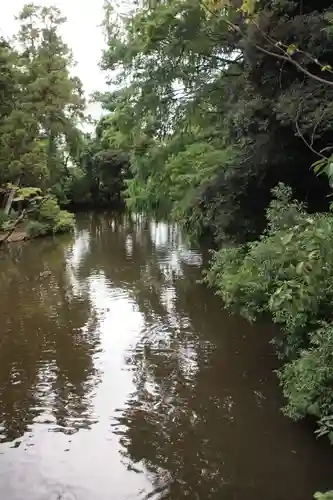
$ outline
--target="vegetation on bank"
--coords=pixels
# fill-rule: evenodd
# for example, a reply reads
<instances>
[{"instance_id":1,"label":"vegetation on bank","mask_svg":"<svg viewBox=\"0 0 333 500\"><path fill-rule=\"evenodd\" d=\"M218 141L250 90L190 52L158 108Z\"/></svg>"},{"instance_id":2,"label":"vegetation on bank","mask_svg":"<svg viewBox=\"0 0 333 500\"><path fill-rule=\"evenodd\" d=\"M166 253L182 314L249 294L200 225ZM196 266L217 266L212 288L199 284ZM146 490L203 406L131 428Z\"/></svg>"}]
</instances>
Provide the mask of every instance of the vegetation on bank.
<instances>
[{"instance_id":1,"label":"vegetation on bank","mask_svg":"<svg viewBox=\"0 0 333 500\"><path fill-rule=\"evenodd\" d=\"M333 371L333 327L331 306L333 297L333 216L325 214L308 214L302 204L292 199L291 190L280 184L274 191L275 198L271 203L267 211L268 227L259 240L246 245L232 248L224 248L214 253L213 263L206 277L207 282L215 287L224 304L230 311L240 313L252 322L268 314L280 327L282 334L275 342L279 354L283 361L279 376L287 402L285 413L296 420L309 414L316 416L319 421L318 435L326 434L333 444L333 393L332 389Z\"/></svg>"},{"instance_id":2,"label":"vegetation on bank","mask_svg":"<svg viewBox=\"0 0 333 500\"><path fill-rule=\"evenodd\" d=\"M57 8L27 4L17 16L19 28L11 40L0 39L0 208L0 221L1 239L6 238L14 228L25 228L32 236L70 230L73 226L73 217L60 207L86 206L93 207L118 205L121 201L121 193L128 162L126 154L104 146L101 136L102 124L91 134L82 132L90 121L86 114L86 104L81 82L77 77L72 76L74 64L72 54L60 35L61 28L65 20Z\"/></svg>"},{"instance_id":3,"label":"vegetation on bank","mask_svg":"<svg viewBox=\"0 0 333 500\"><path fill-rule=\"evenodd\" d=\"M333 6L330 1L247 0L243 2L202 0L143 1L121 16L106 0L104 28L108 40L101 64L116 90L94 96L103 104L105 114L91 135L82 131L87 122L85 98L80 80L72 75L74 58L58 32L64 20L57 8L26 5L18 17L20 27L13 40L0 40L0 229L7 234L21 227L32 237L72 230L74 218L64 207L113 207L122 203L124 192L129 207L139 211L168 215L194 236L211 235L217 248L206 280L215 287L227 308L252 320L269 315L281 328L282 334L274 343L283 362L279 377L288 402L285 411L292 419L314 414L318 421L318 434L333 440L333 357L333 332L330 309L333 268L332 215L328 212L330 187L333 175L331 138L333 118Z\"/></svg>"},{"instance_id":4,"label":"vegetation on bank","mask_svg":"<svg viewBox=\"0 0 333 500\"><path fill-rule=\"evenodd\" d=\"M283 363L278 376L287 401L285 413L295 420L312 414L318 421L317 435L326 435L333 443L333 328L330 307L333 296L333 216L328 212L330 188L333 183L333 148L331 141L333 118L333 4L328 0L319 3L312 0L177 0L136 2L121 16L110 0L106 0L104 26L107 42L101 63L115 91L95 94L106 112L91 135L82 131L88 122L85 99L80 80L73 76L73 56L59 33L64 20L58 8L27 4L18 15L19 28L12 40L0 39L0 228L4 241L13 231L22 230L32 237L73 230L75 220L66 207L112 207L121 205L124 197L131 209L170 217L196 238L209 233L217 247L205 279L220 295L226 308L253 321L267 316L280 326L281 334L274 342ZM318 494L316 498L331 498L332 493Z\"/></svg>"},{"instance_id":5,"label":"vegetation on bank","mask_svg":"<svg viewBox=\"0 0 333 500\"><path fill-rule=\"evenodd\" d=\"M170 0L166 2L143 2L120 17L110 2L106 2L104 26L108 41L101 64L118 90L97 96L106 110L101 137L105 146L124 152L129 157L131 177L125 181L128 206L138 211L166 214L196 237L209 233L220 248L215 254L206 280L215 287L229 310L238 312L252 320L269 315L281 328L282 334L275 342L283 363L279 377L288 402L285 411L291 418L300 418L308 414L317 416L320 435L325 434L333 441L332 357L333 335L330 310L333 264L332 217L328 211L332 170L333 76L333 6L330 2L267 0L237 2L204 0Z\"/></svg>"}]
</instances>

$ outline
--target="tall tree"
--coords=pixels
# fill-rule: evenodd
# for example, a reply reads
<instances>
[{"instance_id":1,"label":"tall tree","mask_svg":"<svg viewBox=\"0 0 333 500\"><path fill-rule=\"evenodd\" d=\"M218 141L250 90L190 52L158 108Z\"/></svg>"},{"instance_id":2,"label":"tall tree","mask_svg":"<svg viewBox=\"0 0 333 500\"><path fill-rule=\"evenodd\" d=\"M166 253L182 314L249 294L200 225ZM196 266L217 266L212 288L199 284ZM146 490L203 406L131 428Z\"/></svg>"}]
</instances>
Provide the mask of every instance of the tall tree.
<instances>
[{"instance_id":1,"label":"tall tree","mask_svg":"<svg viewBox=\"0 0 333 500\"><path fill-rule=\"evenodd\" d=\"M77 140L78 132L76 128L84 118L84 110L85 104L81 83L78 78L70 76L70 72L73 65L73 58L71 52L60 36L59 31L65 19L56 7L41 7L30 4L24 7L18 18L21 24L17 39L22 48L21 63L26 70L25 77L26 101L39 125L40 138L45 141L49 179L50 184L56 184L64 172L61 167L63 143L73 150L73 141Z\"/></svg>"},{"instance_id":2,"label":"tall tree","mask_svg":"<svg viewBox=\"0 0 333 500\"><path fill-rule=\"evenodd\" d=\"M108 9L107 25L108 45L103 58L103 67L110 72L112 83L117 84L120 90L103 96L102 101L110 113L110 130L105 136L131 146L133 178L129 185L129 202L138 209L163 208L174 213L180 221L202 230L206 228L221 237L225 233L249 237L261 229L264 223L264 210L269 202L271 189L280 179L291 184L299 197L308 201L311 208L325 207L326 182L318 180L309 168L317 158L316 151L326 146L332 120L331 89L322 86L317 73L325 73L333 57L327 6L318 11L313 2L254 2L171 0L167 2L145 2L119 19ZM293 49L296 41L302 41L302 50ZM313 152L306 143L312 143ZM317 65L319 58L325 62Z\"/></svg>"},{"instance_id":3,"label":"tall tree","mask_svg":"<svg viewBox=\"0 0 333 500\"><path fill-rule=\"evenodd\" d=\"M27 3L17 17L20 25L12 46L3 41L0 47L1 79L0 106L0 183L7 193L5 211L9 212L15 192L19 186L35 186L44 189L51 189L60 199L63 195L63 190L69 176L68 165L69 161L74 164L79 161L82 139L80 127L84 119L85 101L80 80L71 74L74 63L71 51L60 36L60 29L65 20L57 7L45 7Z\"/></svg>"}]
</instances>

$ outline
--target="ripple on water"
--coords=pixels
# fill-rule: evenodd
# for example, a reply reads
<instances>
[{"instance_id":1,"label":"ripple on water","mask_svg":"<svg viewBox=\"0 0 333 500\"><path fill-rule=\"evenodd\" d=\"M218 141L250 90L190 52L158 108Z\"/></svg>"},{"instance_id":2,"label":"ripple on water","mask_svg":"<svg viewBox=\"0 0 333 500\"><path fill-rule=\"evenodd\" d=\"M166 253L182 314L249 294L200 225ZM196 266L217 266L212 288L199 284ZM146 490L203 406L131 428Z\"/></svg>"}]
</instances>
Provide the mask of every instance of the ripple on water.
<instances>
[{"instance_id":1,"label":"ripple on water","mask_svg":"<svg viewBox=\"0 0 333 500\"><path fill-rule=\"evenodd\" d=\"M86 214L78 217L75 236L35 241L14 247L0 262L0 484L0 498L6 500L130 500L181 500L188 498L211 500L256 500L261 497L273 500L306 500L316 490L332 487L331 450L315 439L308 427L290 422L280 413L281 395L272 370L277 365L266 339L273 333L266 327L252 327L223 313L217 298L196 281L200 277L201 253L187 248L177 227L148 220L142 216Z\"/></svg>"}]
</instances>

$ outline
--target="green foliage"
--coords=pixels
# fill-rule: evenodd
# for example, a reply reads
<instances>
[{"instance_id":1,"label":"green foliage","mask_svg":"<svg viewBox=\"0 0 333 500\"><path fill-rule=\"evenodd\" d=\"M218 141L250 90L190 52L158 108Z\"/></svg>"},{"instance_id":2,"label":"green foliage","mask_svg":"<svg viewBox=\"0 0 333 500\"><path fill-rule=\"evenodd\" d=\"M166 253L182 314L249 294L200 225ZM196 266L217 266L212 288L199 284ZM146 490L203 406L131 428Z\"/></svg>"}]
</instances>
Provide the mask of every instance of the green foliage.
<instances>
[{"instance_id":1,"label":"green foliage","mask_svg":"<svg viewBox=\"0 0 333 500\"><path fill-rule=\"evenodd\" d=\"M36 221L48 228L47 232L51 233L65 232L70 231L74 229L74 224L75 220L73 215L65 210L61 210L59 205L55 197L49 195L43 199L36 211L34 216Z\"/></svg>"},{"instance_id":2,"label":"green foliage","mask_svg":"<svg viewBox=\"0 0 333 500\"><path fill-rule=\"evenodd\" d=\"M301 13L295 4L284 2L255 3L255 10L244 1L241 10L248 23L244 23L233 2L172 1L141 4L120 18L109 3L104 24L108 41L102 63L104 70L113 72L109 81L117 87L116 91L97 96L108 113L103 120L103 139L105 147L122 150L129 154L132 176L127 183L127 201L130 208L140 211L156 212L177 219L191 232L199 235L208 231L219 241L231 238L242 240L252 239L261 232L265 224L264 213L270 200L270 189L281 180L294 188L300 199L306 199L311 210L327 207L328 186L308 167L318 158L315 151L327 146L332 128L332 105L333 89L308 76L274 55L283 52L288 59L292 49L304 69L313 73L314 60L323 60L318 67L319 72L328 71L333 55L330 35L327 31L329 11L310 4ZM298 37L302 40L302 51L297 43Z\"/></svg>"},{"instance_id":3,"label":"green foliage","mask_svg":"<svg viewBox=\"0 0 333 500\"><path fill-rule=\"evenodd\" d=\"M36 237L48 235L53 234L69 232L73 231L75 227L75 220L74 215L64 210L59 210L57 214L54 218L51 218L49 213L48 217L41 220L39 219L35 220L35 219L28 220L25 226L25 229L28 235L32 237Z\"/></svg>"},{"instance_id":4,"label":"green foliage","mask_svg":"<svg viewBox=\"0 0 333 500\"><path fill-rule=\"evenodd\" d=\"M10 214L7 214L4 210L0 209L0 231L4 231L5 232L11 230L15 225L18 218L20 214L16 211L15 210L11 210Z\"/></svg>"},{"instance_id":5,"label":"green foliage","mask_svg":"<svg viewBox=\"0 0 333 500\"><path fill-rule=\"evenodd\" d=\"M315 499L318 500L332 500L333 498L333 491L328 491L324 493L320 492L316 492L314 496Z\"/></svg>"},{"instance_id":6,"label":"green foliage","mask_svg":"<svg viewBox=\"0 0 333 500\"><path fill-rule=\"evenodd\" d=\"M59 215L60 211L60 208L55 198L51 196L46 196L36 211L36 217L38 221L45 222L52 221L56 220Z\"/></svg>"},{"instance_id":7,"label":"green foliage","mask_svg":"<svg viewBox=\"0 0 333 500\"><path fill-rule=\"evenodd\" d=\"M17 202L29 200L40 200L41 198L42 192L40 188L32 187L31 186L27 187L17 188L16 192L15 193L15 197L13 198L13 202Z\"/></svg>"},{"instance_id":8,"label":"green foliage","mask_svg":"<svg viewBox=\"0 0 333 500\"><path fill-rule=\"evenodd\" d=\"M32 237L58 233L69 232L75 229L75 220L73 215L65 210L61 210L59 205L55 197L48 195L41 200L39 204L35 206L35 208L30 210L29 215L29 219L25 228L28 234Z\"/></svg>"},{"instance_id":9,"label":"green foliage","mask_svg":"<svg viewBox=\"0 0 333 500\"><path fill-rule=\"evenodd\" d=\"M95 137L86 136L84 144L80 156L80 167L72 170L69 181L64 189L67 199L75 205L81 204L96 207L117 207L122 204L123 196L123 192L125 189L125 179L129 177L129 163L127 154L123 153L116 149L111 149L108 144L103 135L104 129L103 119L99 122Z\"/></svg>"},{"instance_id":10,"label":"green foliage","mask_svg":"<svg viewBox=\"0 0 333 500\"><path fill-rule=\"evenodd\" d=\"M281 371L280 378L284 392L288 399L288 404L285 410L286 414L292 418L297 419L301 418L308 414L316 416L319 420L318 435L327 435L333 445L333 393L332 389L333 371L333 324L324 322L322 326L311 333L310 340L310 344L308 348L300 351L299 356L290 363L287 363Z\"/></svg>"},{"instance_id":11,"label":"green foliage","mask_svg":"<svg viewBox=\"0 0 333 500\"><path fill-rule=\"evenodd\" d=\"M206 281L211 285L215 286L225 305L230 311L239 313L252 321L268 314L281 328L283 335L275 340L280 356L284 359L285 364L280 373L280 378L288 404L285 412L294 419L310 414L315 414L319 419L321 433L326 432L333 438L333 402L332 393L333 361L333 327L331 321L331 305L333 298L333 216L326 214L309 215L302 204L292 199L291 190L281 184L274 191L275 198L267 209L268 228L261 238L255 242L238 248L223 248L215 253L211 268L207 274Z\"/></svg>"},{"instance_id":12,"label":"green foliage","mask_svg":"<svg viewBox=\"0 0 333 500\"><path fill-rule=\"evenodd\" d=\"M48 234L50 234L50 229L48 224L40 222L41 221L35 220L30 220L25 224L25 229L27 233L30 237L35 237L44 236Z\"/></svg>"},{"instance_id":13,"label":"green foliage","mask_svg":"<svg viewBox=\"0 0 333 500\"><path fill-rule=\"evenodd\" d=\"M228 151L218 149L209 143L198 142L189 145L182 151L169 157L165 166L170 182L169 191L170 197L173 202L173 211L176 219L184 215L187 209L193 206L199 190L203 185L209 183L214 180L219 170L227 167L228 157Z\"/></svg>"},{"instance_id":14,"label":"green foliage","mask_svg":"<svg viewBox=\"0 0 333 500\"><path fill-rule=\"evenodd\" d=\"M85 102L81 81L72 75L73 61L72 53L63 40L60 34L65 19L57 8L26 4L17 17L19 28L14 37L13 45L4 40L0 40L0 63L1 67L0 86L0 184L2 188L2 203L10 213L12 203L21 209L39 202L47 192L55 196L52 211L50 199L40 207L43 212L49 212L50 219L55 220L55 212L60 210L58 202L64 204L70 202L71 187L80 177L81 169L81 156L87 140L79 129L85 120ZM72 225L68 221L59 223L60 228ZM83 198L89 190L89 186L85 186L86 192L82 193ZM39 215L44 220L44 214Z\"/></svg>"},{"instance_id":15,"label":"green foliage","mask_svg":"<svg viewBox=\"0 0 333 500\"><path fill-rule=\"evenodd\" d=\"M1 203L9 214L13 205L20 210L35 207L35 219L51 228L59 214L60 206L84 204L112 206L121 202L127 159L119 150L112 149L102 141L102 121L98 126L99 132L91 137L80 130L85 118L85 101L81 81L72 74L73 56L60 34L65 19L56 7L46 7L27 3L17 17L19 26L12 45L4 40L0 40L0 171ZM63 215L55 225L60 230L72 227L72 221ZM52 196L44 200L46 192Z\"/></svg>"},{"instance_id":16,"label":"green foliage","mask_svg":"<svg viewBox=\"0 0 333 500\"><path fill-rule=\"evenodd\" d=\"M54 221L54 223L52 229L53 233L59 233L70 232L74 230L75 226L75 220L74 216L70 212L63 210L61 210L58 214Z\"/></svg>"},{"instance_id":17,"label":"green foliage","mask_svg":"<svg viewBox=\"0 0 333 500\"><path fill-rule=\"evenodd\" d=\"M8 181L18 183L22 186L32 185L43 188L52 186L65 172L64 164L69 154L75 160L73 144L78 134L77 125L83 117L84 100L80 81L69 74L72 64L72 55L59 34L64 19L56 7L45 7L29 4L24 7L18 17L20 26L15 38L18 43L15 49L3 41L0 48L0 60L3 73L2 92L0 96L0 154L1 158L0 177L1 184Z\"/></svg>"}]
</instances>

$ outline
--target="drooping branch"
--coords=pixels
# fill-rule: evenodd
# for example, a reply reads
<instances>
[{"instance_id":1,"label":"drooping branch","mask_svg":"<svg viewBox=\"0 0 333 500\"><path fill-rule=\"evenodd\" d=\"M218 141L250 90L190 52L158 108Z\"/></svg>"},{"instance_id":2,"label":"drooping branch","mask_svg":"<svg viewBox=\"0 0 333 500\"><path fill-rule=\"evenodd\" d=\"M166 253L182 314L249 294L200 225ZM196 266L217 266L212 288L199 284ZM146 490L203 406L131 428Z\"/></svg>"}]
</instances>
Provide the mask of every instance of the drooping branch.
<instances>
[{"instance_id":1,"label":"drooping branch","mask_svg":"<svg viewBox=\"0 0 333 500\"><path fill-rule=\"evenodd\" d=\"M333 80L328 79L311 72L302 64L293 57L297 54L305 56L309 61L319 67L323 71L333 74L333 71L330 65L323 64L316 58L306 51L300 49L294 45L287 45L278 40L275 40L261 29L259 25L248 16L248 20L260 33L267 42L272 46L272 50L266 48L253 41L244 31L240 26L232 22L226 18L221 18L227 25L232 32L236 33L250 45L260 52L276 59L283 61L284 64L288 63L294 66L299 71L309 78L325 86L333 87ZM299 117L302 106L302 101L298 109L295 121L295 125L297 133L307 147L317 156L322 160L323 164L329 161L329 157L324 155L324 151L331 151L333 147L329 146L318 152L313 146L315 133L327 110L324 110L314 127L310 142L306 139L299 126ZM219 17L214 11L207 6L203 0L198 0L201 6L211 15ZM280 50L278 52L274 49Z\"/></svg>"},{"instance_id":2,"label":"drooping branch","mask_svg":"<svg viewBox=\"0 0 333 500\"><path fill-rule=\"evenodd\" d=\"M288 47L278 40L274 41L270 36L270 43L274 43L274 46L281 49L282 53L278 53L267 49L252 41L248 35L237 25L225 18L221 20L226 23L231 30L239 35L260 52L280 60L288 62L296 67L300 71L307 76L323 84L333 87L333 81L321 77L309 71L301 64L292 57L293 54L298 53L306 55L311 61L320 66L322 70L328 70L331 72L330 68L326 65L320 63L316 58L312 57L309 53L302 51L295 46L294 50L292 54L288 54ZM210 9L202 0L198 0L204 9L205 9L212 15L218 17L216 13Z\"/></svg>"},{"instance_id":3,"label":"drooping branch","mask_svg":"<svg viewBox=\"0 0 333 500\"><path fill-rule=\"evenodd\" d=\"M299 123L299 116L301 112L302 106L302 101L299 105L296 116L295 121L295 125L297 133L297 134L302 140L307 147L316 155L323 159L327 158L322 154L313 148L313 146L305 137L300 128Z\"/></svg>"}]
</instances>

